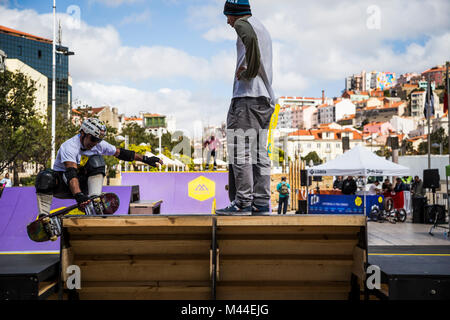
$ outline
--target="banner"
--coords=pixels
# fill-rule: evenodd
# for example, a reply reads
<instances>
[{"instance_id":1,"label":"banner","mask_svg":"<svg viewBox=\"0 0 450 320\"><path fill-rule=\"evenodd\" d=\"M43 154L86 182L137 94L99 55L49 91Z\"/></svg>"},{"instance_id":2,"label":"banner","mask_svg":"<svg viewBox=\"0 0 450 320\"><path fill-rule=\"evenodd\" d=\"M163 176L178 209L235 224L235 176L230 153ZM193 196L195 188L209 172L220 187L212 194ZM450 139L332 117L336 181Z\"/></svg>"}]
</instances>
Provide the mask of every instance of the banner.
<instances>
[{"instance_id":1,"label":"banner","mask_svg":"<svg viewBox=\"0 0 450 320\"><path fill-rule=\"evenodd\" d=\"M310 194L308 197L308 214L363 214L364 208L364 195L330 195ZM381 209L383 201L383 196L379 195L375 196L368 196L366 198L366 215L368 216L371 211L374 207Z\"/></svg>"}]
</instances>

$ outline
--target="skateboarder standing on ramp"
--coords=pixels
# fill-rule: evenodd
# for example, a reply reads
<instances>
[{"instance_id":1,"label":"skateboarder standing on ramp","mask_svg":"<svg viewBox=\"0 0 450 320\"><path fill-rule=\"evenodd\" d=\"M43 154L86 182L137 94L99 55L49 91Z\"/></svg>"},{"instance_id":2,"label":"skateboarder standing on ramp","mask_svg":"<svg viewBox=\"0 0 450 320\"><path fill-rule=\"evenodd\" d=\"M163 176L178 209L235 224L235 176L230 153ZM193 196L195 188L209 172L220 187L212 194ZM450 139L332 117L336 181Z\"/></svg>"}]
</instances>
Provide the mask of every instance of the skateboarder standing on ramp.
<instances>
[{"instance_id":1,"label":"skateboarder standing on ramp","mask_svg":"<svg viewBox=\"0 0 450 320\"><path fill-rule=\"evenodd\" d=\"M237 31L237 63L233 91L233 97L227 117L227 148L229 156L230 180L229 191L231 196L236 190L236 195L229 206L215 212L220 215L258 215L270 213L270 181L271 165L267 150L267 138L270 121L275 105L275 99L272 87L272 41L270 35L261 22L252 16L249 0L227 0L224 7L224 13L227 18L227 23Z\"/></svg>"},{"instance_id":2,"label":"skateboarder standing on ramp","mask_svg":"<svg viewBox=\"0 0 450 320\"><path fill-rule=\"evenodd\" d=\"M103 122L95 118L88 118L82 123L79 134L71 138L63 143L58 151L55 161L53 169L47 169L40 172L37 176L35 184L38 204L39 216L49 215L53 196L63 199L75 199L79 205L85 206L90 202L89 198L95 195L100 195L102 191L103 181L106 174L105 169L106 165L103 156L112 156L124 161L140 161L151 166L156 166L156 163L164 164L158 157L146 157L129 150L117 148L103 140L106 135L107 129ZM85 166L80 166L82 155L88 158Z\"/></svg>"}]
</instances>

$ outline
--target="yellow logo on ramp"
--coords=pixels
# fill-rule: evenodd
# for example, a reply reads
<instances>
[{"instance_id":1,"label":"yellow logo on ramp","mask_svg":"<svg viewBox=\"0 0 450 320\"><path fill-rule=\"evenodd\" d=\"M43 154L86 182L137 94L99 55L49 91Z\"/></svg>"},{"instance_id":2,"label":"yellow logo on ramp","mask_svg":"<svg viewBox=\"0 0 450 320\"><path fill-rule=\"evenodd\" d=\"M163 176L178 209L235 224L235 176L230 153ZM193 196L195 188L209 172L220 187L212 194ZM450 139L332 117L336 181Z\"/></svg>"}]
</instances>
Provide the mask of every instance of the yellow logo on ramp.
<instances>
[{"instance_id":1,"label":"yellow logo on ramp","mask_svg":"<svg viewBox=\"0 0 450 320\"><path fill-rule=\"evenodd\" d=\"M188 183L188 196L199 201L204 201L209 199L215 196L215 182L203 176L201 176L197 178Z\"/></svg>"},{"instance_id":2,"label":"yellow logo on ramp","mask_svg":"<svg viewBox=\"0 0 450 320\"><path fill-rule=\"evenodd\" d=\"M358 207L362 205L362 199L360 197L356 197L355 202L356 206L358 206Z\"/></svg>"}]
</instances>

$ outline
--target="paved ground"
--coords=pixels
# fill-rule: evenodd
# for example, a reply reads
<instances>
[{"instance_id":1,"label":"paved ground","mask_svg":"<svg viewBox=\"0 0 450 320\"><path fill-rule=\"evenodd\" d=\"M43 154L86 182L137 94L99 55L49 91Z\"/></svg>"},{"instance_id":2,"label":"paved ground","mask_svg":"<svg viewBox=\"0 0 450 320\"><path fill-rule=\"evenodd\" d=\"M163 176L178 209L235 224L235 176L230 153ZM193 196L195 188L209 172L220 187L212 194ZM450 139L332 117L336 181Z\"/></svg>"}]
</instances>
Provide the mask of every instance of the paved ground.
<instances>
[{"instance_id":1,"label":"paved ground","mask_svg":"<svg viewBox=\"0 0 450 320\"><path fill-rule=\"evenodd\" d=\"M433 235L428 234L432 225L424 224L413 224L410 215L406 222L393 224L388 222L378 223L380 222L368 222L368 238L369 246L450 246L450 238L448 238L443 234L449 230L437 228L432 231ZM295 212L290 212L287 214L295 214ZM448 223L442 226L448 227Z\"/></svg>"},{"instance_id":2,"label":"paved ground","mask_svg":"<svg viewBox=\"0 0 450 320\"><path fill-rule=\"evenodd\" d=\"M423 224L413 224L409 219L404 223L400 223L392 224L388 222L381 223L377 222L368 222L368 238L369 246L442 246L440 245L449 246L450 244L450 238L448 238L443 234L449 230L440 228L432 229L433 236L429 234L430 229L433 225Z\"/></svg>"}]
</instances>

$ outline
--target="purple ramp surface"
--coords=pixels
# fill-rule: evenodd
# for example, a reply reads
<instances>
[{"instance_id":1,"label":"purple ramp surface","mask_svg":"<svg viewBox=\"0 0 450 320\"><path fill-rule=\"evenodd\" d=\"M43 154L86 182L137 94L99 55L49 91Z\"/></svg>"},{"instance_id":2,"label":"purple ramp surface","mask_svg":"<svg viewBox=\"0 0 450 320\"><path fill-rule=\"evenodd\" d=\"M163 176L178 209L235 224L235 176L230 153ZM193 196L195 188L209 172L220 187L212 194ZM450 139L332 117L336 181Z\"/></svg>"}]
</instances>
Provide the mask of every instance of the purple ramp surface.
<instances>
[{"instance_id":1,"label":"purple ramp surface","mask_svg":"<svg viewBox=\"0 0 450 320\"><path fill-rule=\"evenodd\" d=\"M5 189L0 200L0 253L17 252L59 252L60 246L60 241L39 243L31 241L28 237L26 230L26 225L36 219L38 212L36 195L34 187L14 187ZM120 197L120 206L116 214L120 214L124 215L128 213L131 196L131 187L110 187L104 186L102 192L114 192ZM73 200L63 200L54 198L51 208L53 209L70 206L76 202Z\"/></svg>"},{"instance_id":2,"label":"purple ramp surface","mask_svg":"<svg viewBox=\"0 0 450 320\"><path fill-rule=\"evenodd\" d=\"M161 211L162 214L211 214L212 206L215 198L217 208L223 208L229 204L228 194L224 187L228 184L228 172L148 172L134 173L122 173L122 184L129 185L140 185L140 200L151 200L155 201L162 200Z\"/></svg>"}]
</instances>

